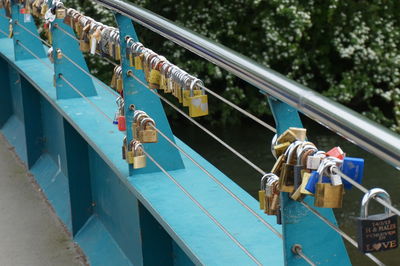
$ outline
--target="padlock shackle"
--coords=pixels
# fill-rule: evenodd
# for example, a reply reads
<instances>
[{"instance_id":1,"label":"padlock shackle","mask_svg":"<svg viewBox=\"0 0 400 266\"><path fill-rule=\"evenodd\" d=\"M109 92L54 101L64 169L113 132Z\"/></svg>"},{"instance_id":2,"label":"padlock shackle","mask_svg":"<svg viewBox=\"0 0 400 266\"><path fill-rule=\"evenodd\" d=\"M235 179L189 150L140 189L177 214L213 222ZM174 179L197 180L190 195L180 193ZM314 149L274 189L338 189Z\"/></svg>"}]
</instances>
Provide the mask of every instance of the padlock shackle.
<instances>
[{"instance_id":1,"label":"padlock shackle","mask_svg":"<svg viewBox=\"0 0 400 266\"><path fill-rule=\"evenodd\" d=\"M292 143L287 149L287 162L285 163L290 163L292 161L293 157L293 155L296 151L298 147L298 146L302 144L302 141L296 141Z\"/></svg>"},{"instance_id":2,"label":"padlock shackle","mask_svg":"<svg viewBox=\"0 0 400 266\"><path fill-rule=\"evenodd\" d=\"M374 188L370 190L363 196L361 203L360 218L367 218L368 216L368 208L370 200L375 197L379 197L390 205L391 205L391 200L390 196L384 189L378 188ZM389 215L392 213L389 208L385 207L385 214Z\"/></svg>"},{"instance_id":3,"label":"padlock shackle","mask_svg":"<svg viewBox=\"0 0 400 266\"><path fill-rule=\"evenodd\" d=\"M266 185L266 183L269 177L276 175L272 173L267 173L263 175L260 182L260 190L264 190Z\"/></svg>"}]
</instances>

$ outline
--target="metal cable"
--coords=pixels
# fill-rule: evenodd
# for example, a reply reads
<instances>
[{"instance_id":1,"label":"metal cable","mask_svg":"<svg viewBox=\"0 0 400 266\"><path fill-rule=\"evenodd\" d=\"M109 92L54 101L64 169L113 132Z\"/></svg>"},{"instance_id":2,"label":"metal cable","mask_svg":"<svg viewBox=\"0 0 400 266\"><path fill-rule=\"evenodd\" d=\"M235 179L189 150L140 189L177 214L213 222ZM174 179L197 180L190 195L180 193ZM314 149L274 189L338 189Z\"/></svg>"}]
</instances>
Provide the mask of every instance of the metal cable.
<instances>
[{"instance_id":1,"label":"metal cable","mask_svg":"<svg viewBox=\"0 0 400 266\"><path fill-rule=\"evenodd\" d=\"M8 39L8 37L9 35L7 33L0 29L0 33L4 34Z\"/></svg>"},{"instance_id":2,"label":"metal cable","mask_svg":"<svg viewBox=\"0 0 400 266\"><path fill-rule=\"evenodd\" d=\"M145 151L143 150L144 154L165 174L173 181L175 185L179 187L202 211L230 238L236 244L258 265L262 265L236 238L214 217L181 185L152 157ZM111 121L113 120L109 117L102 111L91 101L85 96L72 84L61 74L58 75L62 79L72 88L83 98L92 105L109 120ZM23 47L29 52L33 54L36 58L40 60L34 53L24 46Z\"/></svg>"},{"instance_id":3,"label":"metal cable","mask_svg":"<svg viewBox=\"0 0 400 266\"><path fill-rule=\"evenodd\" d=\"M111 118L105 113L95 104L90 100L83 94L72 84L61 74L59 74L59 77L62 79L72 88L83 98L93 106L99 112L109 120L112 122L113 122L113 119Z\"/></svg>"},{"instance_id":4,"label":"metal cable","mask_svg":"<svg viewBox=\"0 0 400 266\"><path fill-rule=\"evenodd\" d=\"M213 91L202 85L198 85L198 86L206 91L210 94L217 98L228 105L240 112L246 116L252 119L256 122L260 124L262 126L275 133L276 133L276 129L270 125L260 119L242 108L223 97Z\"/></svg>"},{"instance_id":5,"label":"metal cable","mask_svg":"<svg viewBox=\"0 0 400 266\"><path fill-rule=\"evenodd\" d=\"M37 59L47 67L53 72L54 70L52 66L47 64L46 62L45 62L39 57L28 48L24 45L20 42L22 41L17 40L16 43L22 47L27 51L33 56Z\"/></svg>"},{"instance_id":6,"label":"metal cable","mask_svg":"<svg viewBox=\"0 0 400 266\"><path fill-rule=\"evenodd\" d=\"M91 73L88 72L80 66L65 54L63 52L63 57L64 57L74 65L80 70L91 78L94 77ZM117 93L102 82L98 80L97 81L97 77L96 80L98 83L99 84L114 95L114 96L119 97L119 94Z\"/></svg>"},{"instance_id":7,"label":"metal cable","mask_svg":"<svg viewBox=\"0 0 400 266\"><path fill-rule=\"evenodd\" d=\"M167 136L160 130L158 128L154 127L157 132L164 138L173 146L181 152L200 169L207 175L217 183L223 189L244 207L260 221L269 229L274 233L280 238L282 238L282 234L280 233L267 222L244 202L239 198L228 188L220 181L208 171L203 167L193 158L191 156L175 143Z\"/></svg>"},{"instance_id":8,"label":"metal cable","mask_svg":"<svg viewBox=\"0 0 400 266\"><path fill-rule=\"evenodd\" d=\"M93 78L95 78L96 82L114 95L114 96L119 97L119 94L117 93L102 82L90 73L85 70L74 61L70 58L64 53L63 52L63 56L73 64L84 73L90 77ZM32 32L28 29L18 22L15 22L19 25L30 34L47 45L49 47L51 47L51 45L43 39L38 36ZM56 27L60 29L62 28L58 27Z\"/></svg>"},{"instance_id":9,"label":"metal cable","mask_svg":"<svg viewBox=\"0 0 400 266\"><path fill-rule=\"evenodd\" d=\"M219 222L217 220L210 212L206 210L206 208L201 205L185 188L170 174L151 156L144 150L143 149L143 153L171 180L175 185L181 189L183 193L187 196L216 224L230 239L234 242L258 265L262 265L244 246Z\"/></svg>"},{"instance_id":10,"label":"metal cable","mask_svg":"<svg viewBox=\"0 0 400 266\"><path fill-rule=\"evenodd\" d=\"M25 30L26 31L37 39L44 43L47 47L51 47L51 44L50 44L45 40L38 36L27 28L17 21L15 23Z\"/></svg>"},{"instance_id":11,"label":"metal cable","mask_svg":"<svg viewBox=\"0 0 400 266\"><path fill-rule=\"evenodd\" d=\"M296 244L292 247L292 252L299 256L306 261L309 265L314 266L316 266L316 264L309 258L304 254L301 246L302 245Z\"/></svg>"},{"instance_id":12,"label":"metal cable","mask_svg":"<svg viewBox=\"0 0 400 266\"><path fill-rule=\"evenodd\" d=\"M80 40L76 38L77 37L71 34L65 30L63 28L59 27L57 23L56 24L55 22L54 27L58 29L68 36L75 40L75 41L79 42Z\"/></svg>"},{"instance_id":13,"label":"metal cable","mask_svg":"<svg viewBox=\"0 0 400 266\"><path fill-rule=\"evenodd\" d=\"M238 157L248 164L250 166L261 174L264 175L266 172L253 163L248 159L228 144L214 134L196 121L165 98L156 92L151 89L149 89L150 91L182 115L209 135ZM140 83L147 88L149 86L144 83L137 77L131 72L126 73L135 79Z\"/></svg>"},{"instance_id":14,"label":"metal cable","mask_svg":"<svg viewBox=\"0 0 400 266\"><path fill-rule=\"evenodd\" d=\"M332 223L326 218L323 216L317 211L310 206L305 202L304 201L300 201L301 204L311 212L319 218L324 222L330 227L334 230L351 244L355 247L358 248L358 243L354 240L348 235ZM363 255L365 255L378 265L386 265L383 263L377 258L373 255L369 253L367 253Z\"/></svg>"},{"instance_id":15,"label":"metal cable","mask_svg":"<svg viewBox=\"0 0 400 266\"><path fill-rule=\"evenodd\" d=\"M243 114L248 117L252 119L256 122L260 124L262 126L275 133L276 133L276 129L270 125L260 119L242 108L223 97L214 92L208 88L202 85L198 86L203 89L212 95L230 106ZM55 27L59 29L72 38L79 42L79 40L74 36L69 33L60 27L56 24L55 23ZM117 66L114 62L107 58L105 58L107 61Z\"/></svg>"},{"instance_id":16,"label":"metal cable","mask_svg":"<svg viewBox=\"0 0 400 266\"><path fill-rule=\"evenodd\" d=\"M368 189L363 186L352 179L338 169L336 168L332 168L335 173L339 175L344 179L360 190L364 193L368 193ZM397 209L390 204L385 201L379 197L375 196L374 195L373 199L385 207L386 207L392 211L396 214L400 216L400 210Z\"/></svg>"}]
</instances>

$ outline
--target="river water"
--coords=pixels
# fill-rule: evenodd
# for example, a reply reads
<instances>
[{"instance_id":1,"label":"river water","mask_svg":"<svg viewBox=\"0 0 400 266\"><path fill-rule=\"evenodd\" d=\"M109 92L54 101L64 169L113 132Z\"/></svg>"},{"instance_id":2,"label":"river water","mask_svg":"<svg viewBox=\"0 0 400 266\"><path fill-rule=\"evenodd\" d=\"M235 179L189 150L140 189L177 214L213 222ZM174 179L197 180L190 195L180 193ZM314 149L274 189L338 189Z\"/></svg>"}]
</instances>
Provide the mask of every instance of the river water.
<instances>
[{"instance_id":1,"label":"river water","mask_svg":"<svg viewBox=\"0 0 400 266\"><path fill-rule=\"evenodd\" d=\"M303 117L303 122L308 131L308 139L314 143L321 150L326 151L335 146L339 146L346 152L347 156L365 158L364 176L362 184L368 188L380 187L386 190L391 196L393 204L396 208L400 208L400 172L388 164L311 120ZM254 170L198 128L181 119L172 121L173 130L176 135L227 175L256 199L259 187L260 174ZM239 126L231 127L213 127L203 122L205 126L264 170L269 172L275 161L270 151L270 145L273 133L253 122L243 119L243 123ZM353 188L352 190L347 190L344 197L343 208L334 210L340 228L356 240L356 218L360 211L360 202L363 195L358 189ZM345 240L347 249L353 265L376 265L346 241ZM387 265L400 265L400 248L393 250L373 254ZM370 213L384 212L384 208L371 200ZM269 124L274 125L271 117Z\"/></svg>"}]
</instances>

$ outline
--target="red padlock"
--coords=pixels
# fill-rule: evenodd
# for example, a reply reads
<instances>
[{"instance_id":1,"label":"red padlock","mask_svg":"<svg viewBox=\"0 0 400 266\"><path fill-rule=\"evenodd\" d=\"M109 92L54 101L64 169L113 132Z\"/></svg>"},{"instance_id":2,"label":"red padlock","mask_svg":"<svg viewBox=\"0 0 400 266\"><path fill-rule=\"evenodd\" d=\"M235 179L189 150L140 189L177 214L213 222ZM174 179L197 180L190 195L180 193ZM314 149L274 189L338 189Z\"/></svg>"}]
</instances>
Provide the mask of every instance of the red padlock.
<instances>
[{"instance_id":1,"label":"red padlock","mask_svg":"<svg viewBox=\"0 0 400 266\"><path fill-rule=\"evenodd\" d=\"M345 154L342 149L338 146L333 148L332 149L327 152L326 151L326 156L336 157L337 158L341 160L343 160L345 156Z\"/></svg>"},{"instance_id":2,"label":"red padlock","mask_svg":"<svg viewBox=\"0 0 400 266\"><path fill-rule=\"evenodd\" d=\"M119 116L118 119L118 129L121 131L126 131L126 121L125 116Z\"/></svg>"},{"instance_id":3,"label":"red padlock","mask_svg":"<svg viewBox=\"0 0 400 266\"><path fill-rule=\"evenodd\" d=\"M45 28L43 29L48 29L49 27L49 23L44 23L43 27Z\"/></svg>"},{"instance_id":4,"label":"red padlock","mask_svg":"<svg viewBox=\"0 0 400 266\"><path fill-rule=\"evenodd\" d=\"M26 9L25 8L21 8L20 11L21 14L27 14Z\"/></svg>"}]
</instances>

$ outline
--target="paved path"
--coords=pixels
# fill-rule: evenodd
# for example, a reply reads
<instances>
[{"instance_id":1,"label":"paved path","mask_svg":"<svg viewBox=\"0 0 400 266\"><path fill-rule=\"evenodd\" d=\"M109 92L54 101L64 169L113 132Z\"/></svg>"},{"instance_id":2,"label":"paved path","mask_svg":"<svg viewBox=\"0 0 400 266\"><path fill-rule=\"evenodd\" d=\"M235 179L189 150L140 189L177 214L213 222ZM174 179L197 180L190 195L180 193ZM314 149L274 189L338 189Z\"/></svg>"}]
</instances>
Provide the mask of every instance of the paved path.
<instances>
[{"instance_id":1,"label":"paved path","mask_svg":"<svg viewBox=\"0 0 400 266\"><path fill-rule=\"evenodd\" d=\"M12 150L0 133L0 266L23 266L84 265L83 260L67 234L53 212L45 201L42 195L38 192L38 188L32 183L32 177L28 176L26 169L16 158Z\"/></svg>"}]
</instances>

